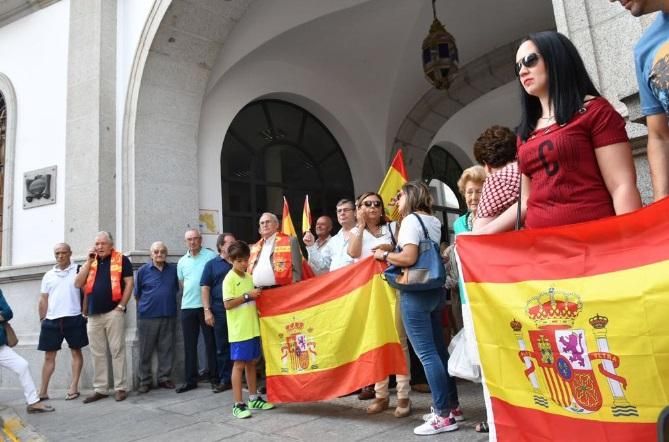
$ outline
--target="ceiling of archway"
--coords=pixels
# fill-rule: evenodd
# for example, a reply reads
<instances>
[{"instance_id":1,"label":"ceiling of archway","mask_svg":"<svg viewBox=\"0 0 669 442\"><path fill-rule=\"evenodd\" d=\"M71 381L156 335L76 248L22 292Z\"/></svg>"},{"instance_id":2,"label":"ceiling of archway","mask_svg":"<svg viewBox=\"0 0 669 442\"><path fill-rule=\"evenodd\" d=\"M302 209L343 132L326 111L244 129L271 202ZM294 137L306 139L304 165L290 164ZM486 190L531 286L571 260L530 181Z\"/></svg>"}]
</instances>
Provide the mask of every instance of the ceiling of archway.
<instances>
[{"instance_id":1,"label":"ceiling of archway","mask_svg":"<svg viewBox=\"0 0 669 442\"><path fill-rule=\"evenodd\" d=\"M324 89L335 84L350 102L350 107L367 119L366 124L376 143L390 150L401 126L420 99L430 92L430 87L423 76L420 60L420 46L432 20L430 0L281 0L174 0L167 11L153 40L142 79L138 111L138 129L153 127L153 133L160 130L160 121L177 121L186 127L181 132L187 137L174 143L195 145L203 100L209 90L229 72L255 60L278 59L285 64L296 65L322 79ZM529 32L554 27L552 4L550 0L506 0L502 2L437 0L438 16L457 40L463 71L470 62L494 55L499 47L504 57L508 57L508 44ZM416 122L418 127L434 126L443 122L428 118ZM152 142L148 128L145 134L138 133L138 138ZM456 108L469 102L466 96L452 105ZM470 70L471 83L476 81L476 70ZM449 101L441 100L440 106L449 106Z\"/></svg>"}]
</instances>

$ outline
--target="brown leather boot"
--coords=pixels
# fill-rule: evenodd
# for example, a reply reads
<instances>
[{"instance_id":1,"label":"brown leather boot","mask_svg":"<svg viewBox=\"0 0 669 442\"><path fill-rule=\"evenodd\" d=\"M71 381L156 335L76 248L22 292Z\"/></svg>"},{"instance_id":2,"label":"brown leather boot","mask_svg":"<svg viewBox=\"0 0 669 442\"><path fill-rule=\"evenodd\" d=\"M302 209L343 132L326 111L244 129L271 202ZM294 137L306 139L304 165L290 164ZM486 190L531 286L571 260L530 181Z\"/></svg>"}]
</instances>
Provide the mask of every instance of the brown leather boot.
<instances>
[{"instance_id":1,"label":"brown leather boot","mask_svg":"<svg viewBox=\"0 0 669 442\"><path fill-rule=\"evenodd\" d=\"M408 417L411 413L411 402L409 398L405 398L403 399L398 399L396 408L394 412L394 416L398 418Z\"/></svg>"},{"instance_id":2,"label":"brown leather boot","mask_svg":"<svg viewBox=\"0 0 669 442\"><path fill-rule=\"evenodd\" d=\"M389 408L389 398L378 398L378 397L373 400L371 404L366 410L367 414L375 414L380 413Z\"/></svg>"}]
</instances>

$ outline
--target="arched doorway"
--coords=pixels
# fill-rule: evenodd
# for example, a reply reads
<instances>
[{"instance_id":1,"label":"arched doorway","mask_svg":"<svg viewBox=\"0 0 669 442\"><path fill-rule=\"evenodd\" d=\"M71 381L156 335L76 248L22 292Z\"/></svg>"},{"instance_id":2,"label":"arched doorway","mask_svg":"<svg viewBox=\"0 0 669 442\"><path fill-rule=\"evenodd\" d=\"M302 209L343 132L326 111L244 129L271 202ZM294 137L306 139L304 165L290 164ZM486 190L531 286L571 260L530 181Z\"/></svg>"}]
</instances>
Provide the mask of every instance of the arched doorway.
<instances>
[{"instance_id":1,"label":"arched doorway","mask_svg":"<svg viewBox=\"0 0 669 442\"><path fill-rule=\"evenodd\" d=\"M250 241L257 239L257 220L262 212L271 212L281 216L283 196L287 197L296 229L300 229L302 208L305 195L309 194L311 210L314 217L326 214L336 220L335 206L337 201L344 197L353 197L353 182L348 164L339 145L328 129L313 115L301 107L284 101L272 99L252 102L243 108L234 118L224 139L221 155L221 175L223 230L234 233L238 238Z\"/></svg>"},{"instance_id":2,"label":"arched doorway","mask_svg":"<svg viewBox=\"0 0 669 442\"><path fill-rule=\"evenodd\" d=\"M422 178L430 187L434 202L433 207L435 216L442 220L442 242L450 243L453 236L453 223L465 210L465 201L458 191L457 182L462 173L463 169L459 162L445 149L436 145L431 147L423 165Z\"/></svg>"}]
</instances>

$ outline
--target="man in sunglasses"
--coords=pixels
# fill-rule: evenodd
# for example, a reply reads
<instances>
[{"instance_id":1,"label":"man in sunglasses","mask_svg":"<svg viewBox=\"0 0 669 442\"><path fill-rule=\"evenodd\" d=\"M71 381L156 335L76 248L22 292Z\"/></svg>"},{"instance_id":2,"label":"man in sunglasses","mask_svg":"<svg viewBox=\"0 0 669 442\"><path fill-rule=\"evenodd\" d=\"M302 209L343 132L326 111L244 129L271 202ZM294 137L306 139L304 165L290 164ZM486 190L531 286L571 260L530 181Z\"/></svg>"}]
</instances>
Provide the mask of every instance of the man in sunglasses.
<instances>
[{"instance_id":1,"label":"man in sunglasses","mask_svg":"<svg viewBox=\"0 0 669 442\"><path fill-rule=\"evenodd\" d=\"M651 174L655 201L661 199L669 195L669 123L667 117L669 113L669 57L669 0L619 0L622 6L630 12L633 16L638 17L652 13L659 12L654 22L644 33L636 44L634 51L636 70L642 114L646 117L646 122L648 129L647 153Z\"/></svg>"}]
</instances>

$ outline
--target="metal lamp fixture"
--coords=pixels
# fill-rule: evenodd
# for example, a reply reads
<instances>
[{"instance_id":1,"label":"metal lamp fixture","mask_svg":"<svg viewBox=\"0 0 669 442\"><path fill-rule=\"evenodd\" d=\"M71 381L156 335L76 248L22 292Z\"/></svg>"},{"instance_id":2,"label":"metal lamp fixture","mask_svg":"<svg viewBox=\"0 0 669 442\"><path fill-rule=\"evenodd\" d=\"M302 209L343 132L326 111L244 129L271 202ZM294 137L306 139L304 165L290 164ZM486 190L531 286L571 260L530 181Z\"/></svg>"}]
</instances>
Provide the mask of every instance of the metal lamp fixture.
<instances>
[{"instance_id":1,"label":"metal lamp fixture","mask_svg":"<svg viewBox=\"0 0 669 442\"><path fill-rule=\"evenodd\" d=\"M458 68L458 53L454 37L449 33L438 19L436 15L435 0L432 0L433 21L428 34L424 40L422 46L422 57L423 69L427 79L435 88L444 90L448 89L453 78Z\"/></svg>"}]
</instances>

